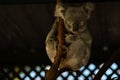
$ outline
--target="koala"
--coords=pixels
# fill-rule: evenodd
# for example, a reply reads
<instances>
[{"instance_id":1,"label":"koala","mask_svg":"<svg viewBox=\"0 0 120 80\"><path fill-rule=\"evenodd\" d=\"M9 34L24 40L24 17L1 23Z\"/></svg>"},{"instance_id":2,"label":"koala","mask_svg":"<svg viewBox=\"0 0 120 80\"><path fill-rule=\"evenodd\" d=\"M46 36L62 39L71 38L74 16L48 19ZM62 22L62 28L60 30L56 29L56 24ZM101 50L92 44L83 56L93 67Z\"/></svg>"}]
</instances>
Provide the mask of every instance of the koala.
<instances>
[{"instance_id":1,"label":"koala","mask_svg":"<svg viewBox=\"0 0 120 80\"><path fill-rule=\"evenodd\" d=\"M55 16L57 17L51 29L46 38L45 45L46 43L46 50L47 54L53 64L54 60L54 56L55 57L57 52L58 38L58 33L57 28L58 28L57 24L58 20L58 17L60 17L62 18L64 22L65 32L65 44L63 46L66 52L66 56L64 57L62 57L59 68L68 68L74 71L80 70L79 69L79 68L86 65L88 61L90 56L90 52L91 48L92 38L90 34L88 29L87 28L87 22L89 19L92 11L94 7L92 3L86 3L82 5L77 4L72 6L67 4L58 4L56 5Z\"/></svg>"}]
</instances>

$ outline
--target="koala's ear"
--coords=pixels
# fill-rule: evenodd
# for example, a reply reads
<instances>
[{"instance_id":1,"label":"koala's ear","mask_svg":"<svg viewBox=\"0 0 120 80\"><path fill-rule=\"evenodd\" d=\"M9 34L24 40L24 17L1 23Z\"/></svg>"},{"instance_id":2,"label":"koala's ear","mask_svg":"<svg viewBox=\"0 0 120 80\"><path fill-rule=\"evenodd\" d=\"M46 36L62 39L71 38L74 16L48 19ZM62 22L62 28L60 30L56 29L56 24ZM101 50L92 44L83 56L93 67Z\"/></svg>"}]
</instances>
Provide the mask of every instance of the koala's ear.
<instances>
[{"instance_id":1,"label":"koala's ear","mask_svg":"<svg viewBox=\"0 0 120 80\"><path fill-rule=\"evenodd\" d=\"M86 3L83 5L85 10L86 11L88 15L88 20L90 18L91 12L92 11L94 10L94 4L89 2L87 3Z\"/></svg>"},{"instance_id":2,"label":"koala's ear","mask_svg":"<svg viewBox=\"0 0 120 80\"><path fill-rule=\"evenodd\" d=\"M94 4L89 2L87 3L85 3L85 10L86 8L89 12L94 10Z\"/></svg>"}]
</instances>

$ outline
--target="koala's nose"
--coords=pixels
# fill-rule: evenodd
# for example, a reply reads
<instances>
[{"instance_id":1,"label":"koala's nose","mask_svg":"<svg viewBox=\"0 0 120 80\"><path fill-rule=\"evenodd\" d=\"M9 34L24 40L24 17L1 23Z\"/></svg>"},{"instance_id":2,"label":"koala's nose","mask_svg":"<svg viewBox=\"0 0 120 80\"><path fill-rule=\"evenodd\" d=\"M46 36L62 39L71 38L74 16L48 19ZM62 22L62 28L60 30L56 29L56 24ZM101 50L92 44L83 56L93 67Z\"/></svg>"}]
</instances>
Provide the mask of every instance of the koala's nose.
<instances>
[{"instance_id":1,"label":"koala's nose","mask_svg":"<svg viewBox=\"0 0 120 80\"><path fill-rule=\"evenodd\" d=\"M78 31L79 27L79 25L78 24L74 24L73 27L73 31Z\"/></svg>"}]
</instances>

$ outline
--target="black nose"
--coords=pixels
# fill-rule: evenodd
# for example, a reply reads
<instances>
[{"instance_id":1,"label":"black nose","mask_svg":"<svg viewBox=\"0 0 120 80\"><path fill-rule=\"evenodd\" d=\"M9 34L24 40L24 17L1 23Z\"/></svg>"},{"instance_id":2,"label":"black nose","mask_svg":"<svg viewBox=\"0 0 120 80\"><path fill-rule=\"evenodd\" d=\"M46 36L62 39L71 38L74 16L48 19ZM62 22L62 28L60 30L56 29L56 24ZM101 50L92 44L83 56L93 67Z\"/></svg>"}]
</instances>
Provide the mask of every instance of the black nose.
<instances>
[{"instance_id":1,"label":"black nose","mask_svg":"<svg viewBox=\"0 0 120 80\"><path fill-rule=\"evenodd\" d=\"M74 24L73 27L73 31L78 31L79 27L79 25L78 24Z\"/></svg>"}]
</instances>

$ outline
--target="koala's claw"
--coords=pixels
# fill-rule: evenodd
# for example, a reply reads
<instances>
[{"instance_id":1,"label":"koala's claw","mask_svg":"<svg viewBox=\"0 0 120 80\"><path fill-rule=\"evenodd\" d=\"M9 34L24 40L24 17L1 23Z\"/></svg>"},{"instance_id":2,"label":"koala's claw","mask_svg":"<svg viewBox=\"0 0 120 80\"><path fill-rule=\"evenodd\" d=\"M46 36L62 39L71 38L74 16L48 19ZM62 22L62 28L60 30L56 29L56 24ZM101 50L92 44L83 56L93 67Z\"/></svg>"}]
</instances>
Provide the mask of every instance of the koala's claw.
<instances>
[{"instance_id":1,"label":"koala's claw","mask_svg":"<svg viewBox=\"0 0 120 80\"><path fill-rule=\"evenodd\" d=\"M63 51L62 56L64 58L66 58L67 54L67 47L65 45L61 45L63 46L61 47Z\"/></svg>"}]
</instances>

